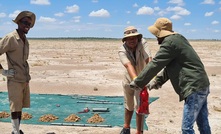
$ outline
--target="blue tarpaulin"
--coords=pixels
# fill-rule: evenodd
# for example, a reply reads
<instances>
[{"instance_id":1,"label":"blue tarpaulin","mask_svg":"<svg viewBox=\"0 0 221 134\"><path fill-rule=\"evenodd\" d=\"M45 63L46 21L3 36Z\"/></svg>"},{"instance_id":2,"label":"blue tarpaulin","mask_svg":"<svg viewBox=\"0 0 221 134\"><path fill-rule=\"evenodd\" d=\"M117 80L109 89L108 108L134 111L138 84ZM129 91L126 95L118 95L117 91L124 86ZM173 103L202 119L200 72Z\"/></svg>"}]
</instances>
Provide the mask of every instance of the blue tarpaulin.
<instances>
[{"instance_id":1,"label":"blue tarpaulin","mask_svg":"<svg viewBox=\"0 0 221 134\"><path fill-rule=\"evenodd\" d=\"M21 123L26 124L50 125L61 125L82 126L86 126L107 127L113 127L118 126L122 127L124 123L124 108L123 104L124 100L123 96L100 96L78 95L75 94L73 95L49 94L31 94L31 108L24 108L22 113L26 112L32 115L32 118L28 120L22 120ZM9 105L8 96L7 92L0 92L0 112L4 111L10 113L9 109ZM101 123L91 124L87 123L87 120L96 113L97 113L105 120ZM52 122L43 122L39 121L40 117L47 114L52 114L58 117L58 119ZM68 117L70 114L74 114L80 117L81 119L80 121L71 123L69 122L65 122L64 119ZM136 120L135 113L131 122L131 127L136 129ZM0 118L0 122L10 122L10 117L6 118ZM108 109L108 111L95 112L91 109L100 109L100 108L104 109ZM81 111L87 107L91 110L86 113L77 113ZM158 97L149 97L149 103L150 103L158 99ZM146 122L144 128L148 129ZM151 108L150 111L151 113Z\"/></svg>"}]
</instances>

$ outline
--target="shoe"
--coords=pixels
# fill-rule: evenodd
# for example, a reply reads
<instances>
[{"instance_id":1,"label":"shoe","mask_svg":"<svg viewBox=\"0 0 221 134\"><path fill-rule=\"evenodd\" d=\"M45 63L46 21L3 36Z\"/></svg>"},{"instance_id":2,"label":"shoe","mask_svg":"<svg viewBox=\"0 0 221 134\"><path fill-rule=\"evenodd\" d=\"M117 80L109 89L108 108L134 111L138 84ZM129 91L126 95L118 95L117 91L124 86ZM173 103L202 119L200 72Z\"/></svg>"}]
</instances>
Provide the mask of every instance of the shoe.
<instances>
[{"instance_id":1,"label":"shoe","mask_svg":"<svg viewBox=\"0 0 221 134\"><path fill-rule=\"evenodd\" d=\"M123 128L120 133L121 134L130 134L130 128Z\"/></svg>"},{"instance_id":2,"label":"shoe","mask_svg":"<svg viewBox=\"0 0 221 134\"><path fill-rule=\"evenodd\" d=\"M22 130L20 130L20 134L24 134Z\"/></svg>"},{"instance_id":3,"label":"shoe","mask_svg":"<svg viewBox=\"0 0 221 134\"><path fill-rule=\"evenodd\" d=\"M24 134L22 130L18 131L21 133L19 134ZM10 133L13 134L14 134L14 132Z\"/></svg>"}]
</instances>

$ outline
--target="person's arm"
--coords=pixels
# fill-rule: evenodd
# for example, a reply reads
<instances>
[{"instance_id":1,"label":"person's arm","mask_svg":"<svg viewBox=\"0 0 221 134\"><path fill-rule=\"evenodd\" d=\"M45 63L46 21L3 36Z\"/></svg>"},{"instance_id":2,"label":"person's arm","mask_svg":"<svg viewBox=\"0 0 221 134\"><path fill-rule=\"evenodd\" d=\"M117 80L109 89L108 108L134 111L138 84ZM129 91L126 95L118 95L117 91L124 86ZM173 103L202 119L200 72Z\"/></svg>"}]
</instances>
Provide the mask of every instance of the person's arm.
<instances>
[{"instance_id":1,"label":"person's arm","mask_svg":"<svg viewBox=\"0 0 221 134\"><path fill-rule=\"evenodd\" d=\"M136 72L134 68L131 63L132 62L127 62L129 63L124 64L125 69L126 68L129 75L132 81L133 80L137 77L137 76Z\"/></svg>"},{"instance_id":2,"label":"person's arm","mask_svg":"<svg viewBox=\"0 0 221 134\"><path fill-rule=\"evenodd\" d=\"M7 36L3 38L0 40L0 55L1 55L6 52L10 50L10 38Z\"/></svg>"},{"instance_id":3,"label":"person's arm","mask_svg":"<svg viewBox=\"0 0 221 134\"><path fill-rule=\"evenodd\" d=\"M147 65L138 76L134 81L134 82L138 87L142 88L148 84L153 78L154 77L165 67L176 57L176 52L173 46L169 43L172 43L168 41L169 42L164 42L164 44L161 44L159 51L156 54L156 55L151 62L150 61Z\"/></svg>"},{"instance_id":4,"label":"person's arm","mask_svg":"<svg viewBox=\"0 0 221 134\"><path fill-rule=\"evenodd\" d=\"M0 40L0 54L1 56L4 52L5 53L10 50L10 38L7 36L3 38ZM14 71L13 69L5 70L0 63L0 73L5 76L8 77L14 77L15 72Z\"/></svg>"},{"instance_id":5,"label":"person's arm","mask_svg":"<svg viewBox=\"0 0 221 134\"><path fill-rule=\"evenodd\" d=\"M163 69L160 73L156 74L158 75L154 77L147 85L147 86L149 89L149 90L153 89L157 89L161 88L163 84L167 81L168 81L169 77L168 77L166 69Z\"/></svg>"},{"instance_id":6,"label":"person's arm","mask_svg":"<svg viewBox=\"0 0 221 134\"><path fill-rule=\"evenodd\" d=\"M119 51L118 54L121 62L126 69L131 79L131 80L135 79L137 75L136 71L134 67L130 61L127 56L127 51L126 51L124 46L121 46Z\"/></svg>"}]
</instances>

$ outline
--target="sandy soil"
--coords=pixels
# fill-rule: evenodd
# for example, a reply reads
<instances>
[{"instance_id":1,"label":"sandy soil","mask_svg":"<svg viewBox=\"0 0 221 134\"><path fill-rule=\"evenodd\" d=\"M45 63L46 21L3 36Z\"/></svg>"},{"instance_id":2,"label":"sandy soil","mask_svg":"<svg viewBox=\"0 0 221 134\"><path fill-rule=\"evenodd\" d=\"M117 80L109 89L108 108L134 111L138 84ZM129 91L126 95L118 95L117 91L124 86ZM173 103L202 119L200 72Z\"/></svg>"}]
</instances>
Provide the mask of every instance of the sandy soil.
<instances>
[{"instance_id":1,"label":"sandy soil","mask_svg":"<svg viewBox=\"0 0 221 134\"><path fill-rule=\"evenodd\" d=\"M115 95L123 96L121 82L123 75L123 67L120 62L117 53L119 45L122 45L121 40L78 40L64 39L60 40L56 39L46 40L35 40L33 39L28 41L30 42L30 54L29 61L32 79L30 83L32 93L65 94L99 95ZM146 121L150 130L143 132L146 134L173 134L181 133L180 129L181 126L183 103L178 101L178 97L174 92L170 82L168 82L159 90L154 90L149 92L152 97L161 97L150 105L150 114ZM212 131L213 134L221 134L221 88L220 90L221 84L221 41L190 41L192 45L198 53L202 60L208 73L211 84L211 93L208 98L209 118ZM53 132L57 134L117 134L121 131L120 127L107 128L93 127L94 128L86 127L56 126L32 125L22 124L21 129L28 134L44 134ZM0 122L0 134L9 134L12 129L11 124ZM152 56L154 56L159 46L157 45L155 40L148 40L152 52ZM0 75L0 91L7 91L5 78ZM7 67L4 55L0 57L0 62L5 67ZM196 133L198 134L197 127L195 126ZM135 133L134 128L131 133ZM95 88L99 89L96 91L93 89Z\"/></svg>"}]
</instances>

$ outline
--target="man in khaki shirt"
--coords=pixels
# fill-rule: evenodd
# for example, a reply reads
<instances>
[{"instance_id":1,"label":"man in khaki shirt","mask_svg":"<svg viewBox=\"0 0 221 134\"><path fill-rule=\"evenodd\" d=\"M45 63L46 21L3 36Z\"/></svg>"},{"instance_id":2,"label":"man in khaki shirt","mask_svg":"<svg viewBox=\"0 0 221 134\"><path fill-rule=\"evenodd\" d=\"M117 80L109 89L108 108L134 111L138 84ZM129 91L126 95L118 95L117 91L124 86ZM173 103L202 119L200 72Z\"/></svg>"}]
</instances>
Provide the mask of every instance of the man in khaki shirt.
<instances>
[{"instance_id":1,"label":"man in khaki shirt","mask_svg":"<svg viewBox=\"0 0 221 134\"><path fill-rule=\"evenodd\" d=\"M130 27L125 28L124 35L123 40L122 38L123 44L120 48L119 52L118 52L120 59L121 62L125 68L125 72L123 82L122 82L124 90L124 98L125 112L124 127L121 132L120 134L130 134L130 124L134 109L138 109L138 104L137 104L139 100L140 91L134 91L130 89L129 85L132 80L136 78L136 77L142 70L151 59L151 53L149 49L148 45L145 39L142 38L142 34L138 33L137 29L133 26L128 26ZM140 114L136 113L137 134L141 134L142 132L143 122L144 116Z\"/></svg>"},{"instance_id":2,"label":"man in khaki shirt","mask_svg":"<svg viewBox=\"0 0 221 134\"><path fill-rule=\"evenodd\" d=\"M23 11L18 14L18 15L13 22L15 22L18 26L18 28L1 39L0 44L0 55L1 55L6 52L6 56L8 65L8 70L4 70L1 66L0 69L1 73L6 76L7 76L7 85L9 101L10 103L11 119L13 130L12 134L23 134L23 132L19 129L22 112L22 108L29 108L30 106L30 97L29 82L31 78L29 72L29 66L27 60L28 60L29 50L29 43L26 37L26 35L30 29L34 26L36 17L35 14L29 11Z\"/></svg>"}]
</instances>

